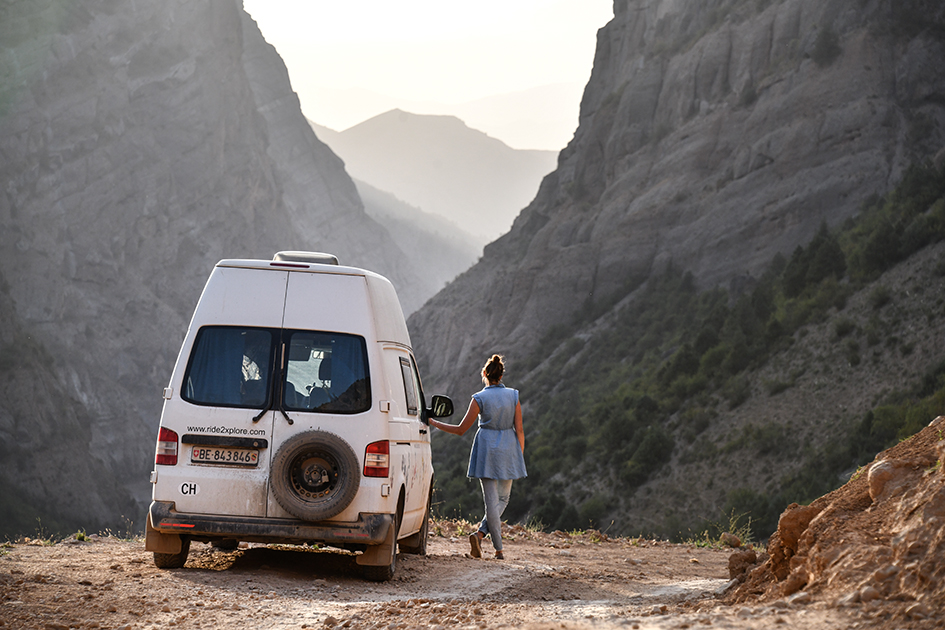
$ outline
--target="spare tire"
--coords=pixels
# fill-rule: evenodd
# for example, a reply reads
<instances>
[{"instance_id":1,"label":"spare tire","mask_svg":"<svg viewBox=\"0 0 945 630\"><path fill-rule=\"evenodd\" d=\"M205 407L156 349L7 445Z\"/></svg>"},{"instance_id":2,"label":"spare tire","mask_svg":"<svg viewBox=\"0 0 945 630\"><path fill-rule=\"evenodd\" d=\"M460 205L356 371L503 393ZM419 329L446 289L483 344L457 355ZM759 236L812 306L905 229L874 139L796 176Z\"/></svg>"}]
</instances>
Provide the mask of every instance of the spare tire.
<instances>
[{"instance_id":1,"label":"spare tire","mask_svg":"<svg viewBox=\"0 0 945 630\"><path fill-rule=\"evenodd\" d=\"M357 457L349 445L337 435L322 431L307 431L294 436L284 442L273 458L270 474L270 484L274 497L287 512L303 520L316 521L328 519L342 512L353 500L359 488L361 473Z\"/></svg>"}]
</instances>

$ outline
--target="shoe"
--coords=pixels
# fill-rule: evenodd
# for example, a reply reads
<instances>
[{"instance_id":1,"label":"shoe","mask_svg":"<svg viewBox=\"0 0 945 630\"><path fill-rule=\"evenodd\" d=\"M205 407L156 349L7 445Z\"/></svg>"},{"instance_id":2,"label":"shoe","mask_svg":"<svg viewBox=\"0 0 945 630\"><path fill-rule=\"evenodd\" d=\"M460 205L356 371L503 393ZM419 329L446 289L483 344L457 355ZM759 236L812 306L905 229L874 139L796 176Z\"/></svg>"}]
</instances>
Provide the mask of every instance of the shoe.
<instances>
[{"instance_id":1,"label":"shoe","mask_svg":"<svg viewBox=\"0 0 945 630\"><path fill-rule=\"evenodd\" d=\"M478 533L474 533L469 535L470 548L470 555L475 558L481 558L482 554L480 540Z\"/></svg>"},{"instance_id":2,"label":"shoe","mask_svg":"<svg viewBox=\"0 0 945 630\"><path fill-rule=\"evenodd\" d=\"M502 550L497 550L495 554L495 559L497 560L501 560L505 559L504 554Z\"/></svg>"}]
</instances>

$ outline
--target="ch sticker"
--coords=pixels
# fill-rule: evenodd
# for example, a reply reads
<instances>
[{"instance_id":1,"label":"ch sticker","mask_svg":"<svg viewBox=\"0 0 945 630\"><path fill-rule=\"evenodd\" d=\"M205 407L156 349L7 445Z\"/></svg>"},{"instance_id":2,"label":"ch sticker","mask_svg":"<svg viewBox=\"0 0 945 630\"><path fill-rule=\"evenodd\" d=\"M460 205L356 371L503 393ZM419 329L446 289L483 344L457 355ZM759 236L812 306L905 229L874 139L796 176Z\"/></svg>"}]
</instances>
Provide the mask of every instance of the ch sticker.
<instances>
[{"instance_id":1,"label":"ch sticker","mask_svg":"<svg viewBox=\"0 0 945 630\"><path fill-rule=\"evenodd\" d=\"M190 496L197 495L199 492L199 487L197 483L191 482L183 482L180 488L181 495Z\"/></svg>"}]
</instances>

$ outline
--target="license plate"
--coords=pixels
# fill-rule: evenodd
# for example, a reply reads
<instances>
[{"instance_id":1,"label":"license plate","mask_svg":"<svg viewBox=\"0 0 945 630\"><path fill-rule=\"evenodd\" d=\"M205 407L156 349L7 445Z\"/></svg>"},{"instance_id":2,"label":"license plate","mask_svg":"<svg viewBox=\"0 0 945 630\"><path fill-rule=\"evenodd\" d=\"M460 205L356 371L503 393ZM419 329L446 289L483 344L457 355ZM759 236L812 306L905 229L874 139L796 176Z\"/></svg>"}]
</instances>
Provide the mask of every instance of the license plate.
<instances>
[{"instance_id":1,"label":"license plate","mask_svg":"<svg viewBox=\"0 0 945 630\"><path fill-rule=\"evenodd\" d=\"M194 446L192 450L192 456L191 461L194 463L205 463L229 465L250 466L258 466L258 461L259 451L257 450Z\"/></svg>"}]
</instances>

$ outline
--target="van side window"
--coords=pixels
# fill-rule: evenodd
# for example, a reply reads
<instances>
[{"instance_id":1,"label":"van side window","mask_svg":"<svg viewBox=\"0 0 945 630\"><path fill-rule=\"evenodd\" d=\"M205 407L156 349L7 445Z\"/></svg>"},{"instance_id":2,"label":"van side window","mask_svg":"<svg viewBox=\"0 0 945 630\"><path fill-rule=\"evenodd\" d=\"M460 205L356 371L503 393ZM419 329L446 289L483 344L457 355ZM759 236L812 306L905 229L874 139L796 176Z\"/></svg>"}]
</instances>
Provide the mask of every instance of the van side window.
<instances>
[{"instance_id":1,"label":"van side window","mask_svg":"<svg viewBox=\"0 0 945 630\"><path fill-rule=\"evenodd\" d=\"M213 326L201 328L198 332L185 376L182 397L190 403L230 407L260 408L264 406L268 398L275 331L268 329Z\"/></svg>"},{"instance_id":2,"label":"van side window","mask_svg":"<svg viewBox=\"0 0 945 630\"><path fill-rule=\"evenodd\" d=\"M284 336L286 351L285 379L283 391L283 406L284 410L350 414L368 411L372 405L366 345L363 337L348 334L312 331L286 330Z\"/></svg>"},{"instance_id":3,"label":"van side window","mask_svg":"<svg viewBox=\"0 0 945 630\"><path fill-rule=\"evenodd\" d=\"M412 368L417 389L418 404L422 413L426 414L426 403L422 385L422 380L420 377L417 367L415 358L411 355L411 360Z\"/></svg>"},{"instance_id":4,"label":"van side window","mask_svg":"<svg viewBox=\"0 0 945 630\"><path fill-rule=\"evenodd\" d=\"M412 367L408 358L400 358L400 363L405 389L407 405L407 411L408 415L417 415L419 411L419 406L417 388Z\"/></svg>"}]
</instances>

